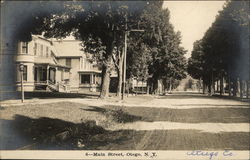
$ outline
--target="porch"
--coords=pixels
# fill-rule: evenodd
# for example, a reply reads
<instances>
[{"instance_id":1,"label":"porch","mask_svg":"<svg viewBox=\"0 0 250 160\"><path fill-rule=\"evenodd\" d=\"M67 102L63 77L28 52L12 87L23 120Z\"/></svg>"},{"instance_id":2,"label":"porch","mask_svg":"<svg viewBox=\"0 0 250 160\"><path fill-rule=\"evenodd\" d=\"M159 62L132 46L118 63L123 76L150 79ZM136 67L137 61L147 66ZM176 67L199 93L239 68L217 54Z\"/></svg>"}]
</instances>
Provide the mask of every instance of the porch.
<instances>
[{"instance_id":1,"label":"porch","mask_svg":"<svg viewBox=\"0 0 250 160\"><path fill-rule=\"evenodd\" d=\"M80 90L84 90L94 92L98 91L100 87L101 83L101 75L100 71L79 71L79 77L80 81L79 88Z\"/></svg>"},{"instance_id":2,"label":"porch","mask_svg":"<svg viewBox=\"0 0 250 160\"><path fill-rule=\"evenodd\" d=\"M51 64L35 64L34 67L34 80L35 90L46 90L56 92L69 92L70 90L69 82L70 76L70 69L69 67Z\"/></svg>"}]
</instances>

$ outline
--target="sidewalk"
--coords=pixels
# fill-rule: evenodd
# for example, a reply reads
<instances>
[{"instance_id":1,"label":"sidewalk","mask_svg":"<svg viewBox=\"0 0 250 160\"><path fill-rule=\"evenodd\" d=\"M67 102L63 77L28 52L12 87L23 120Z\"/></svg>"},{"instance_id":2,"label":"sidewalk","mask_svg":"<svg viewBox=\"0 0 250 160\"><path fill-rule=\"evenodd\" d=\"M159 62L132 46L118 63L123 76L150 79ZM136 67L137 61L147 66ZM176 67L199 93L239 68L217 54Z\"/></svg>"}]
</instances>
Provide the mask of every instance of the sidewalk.
<instances>
[{"instance_id":1,"label":"sidewalk","mask_svg":"<svg viewBox=\"0 0 250 160\"><path fill-rule=\"evenodd\" d=\"M122 100L115 96L112 96L105 99L99 99L99 97L97 96L88 96L81 98L78 96L67 98L68 97L58 98L49 97L35 98L26 98L22 104L21 99L9 100L5 100L0 102L0 105L3 107L12 106L16 106L28 104L45 104L49 103L66 102L64 101L71 102L81 103L85 104L102 106L106 105L133 106L144 105L149 102L153 100L155 96L147 95L139 96L135 96L129 95L131 96L126 96L125 95L124 100Z\"/></svg>"}]
</instances>

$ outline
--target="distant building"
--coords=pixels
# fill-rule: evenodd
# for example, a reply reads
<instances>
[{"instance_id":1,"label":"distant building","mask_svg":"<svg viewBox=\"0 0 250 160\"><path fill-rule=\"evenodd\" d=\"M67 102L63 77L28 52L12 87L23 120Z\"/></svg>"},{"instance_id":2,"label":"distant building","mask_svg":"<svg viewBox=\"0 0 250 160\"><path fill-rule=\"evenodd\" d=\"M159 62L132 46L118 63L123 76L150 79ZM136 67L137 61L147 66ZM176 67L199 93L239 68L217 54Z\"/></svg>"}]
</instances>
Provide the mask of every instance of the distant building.
<instances>
[{"instance_id":1,"label":"distant building","mask_svg":"<svg viewBox=\"0 0 250 160\"><path fill-rule=\"evenodd\" d=\"M94 63L89 60L88 54L83 51L80 45L81 42L76 40L49 40L42 37L33 35L32 37L32 41L28 42L18 42L18 52L16 56L17 72L17 82L18 90L20 90L20 76L19 65L22 64L24 65L23 77L24 83L24 90L27 91L42 90L46 90L64 92L71 92L85 90L95 91L99 88L100 80L100 70L96 67Z\"/></svg>"}]
</instances>

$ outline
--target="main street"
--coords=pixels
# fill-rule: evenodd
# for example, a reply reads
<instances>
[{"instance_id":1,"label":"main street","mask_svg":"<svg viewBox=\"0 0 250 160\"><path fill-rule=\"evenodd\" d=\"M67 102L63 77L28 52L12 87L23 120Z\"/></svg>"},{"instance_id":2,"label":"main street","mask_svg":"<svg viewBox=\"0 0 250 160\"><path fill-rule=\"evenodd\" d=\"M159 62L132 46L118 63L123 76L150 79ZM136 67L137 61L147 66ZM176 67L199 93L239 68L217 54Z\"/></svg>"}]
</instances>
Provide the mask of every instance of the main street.
<instances>
[{"instance_id":1,"label":"main street","mask_svg":"<svg viewBox=\"0 0 250 160\"><path fill-rule=\"evenodd\" d=\"M249 135L250 131L249 126L249 117L250 111L249 102L244 102L223 97L209 96L193 92L175 92L172 94L161 96L145 96L147 95L125 97L125 101L120 101L113 97L103 100L98 99L94 96L79 95L78 98L68 98L64 95L62 99L60 96L37 98L31 98L27 100L22 105L16 100L2 102L0 112L1 116L1 144L0 149L90 149L115 150L119 149L156 150L192 150L196 149L213 150L222 150L226 149L235 150L249 150Z\"/></svg>"}]
</instances>

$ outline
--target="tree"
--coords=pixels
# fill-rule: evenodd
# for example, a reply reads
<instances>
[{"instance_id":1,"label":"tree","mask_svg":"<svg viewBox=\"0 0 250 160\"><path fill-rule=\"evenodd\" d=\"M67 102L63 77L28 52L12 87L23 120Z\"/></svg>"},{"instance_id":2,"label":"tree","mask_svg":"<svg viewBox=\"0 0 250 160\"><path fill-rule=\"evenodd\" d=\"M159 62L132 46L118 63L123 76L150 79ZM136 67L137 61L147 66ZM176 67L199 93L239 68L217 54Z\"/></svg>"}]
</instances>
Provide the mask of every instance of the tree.
<instances>
[{"instance_id":1,"label":"tree","mask_svg":"<svg viewBox=\"0 0 250 160\"><path fill-rule=\"evenodd\" d=\"M109 92L109 88L110 74L112 66L112 56L116 42L122 41L122 38L126 30L132 27L137 23L140 13L144 9L142 8L147 2L124 2L118 1L116 2L99 2L91 3L90 6L91 11L87 18L81 23L79 27L78 36L85 44L87 49L93 46L88 45L88 41L97 42L101 43L101 45L105 48L105 52L102 53L104 58L103 57L102 78L102 89L100 97L103 98L107 97Z\"/></svg>"},{"instance_id":2,"label":"tree","mask_svg":"<svg viewBox=\"0 0 250 160\"><path fill-rule=\"evenodd\" d=\"M15 2L15 13L13 17L19 17L23 21L13 22L20 28L17 28L15 34L18 39L28 41L31 39L31 34L42 34L48 38L63 38L73 33L75 37L83 41L84 49L89 52L92 53L102 67L102 89L100 97L104 98L108 96L109 88L110 71L113 66L112 59L112 55L118 55L118 58L115 59L119 61L119 53L124 42L124 32L128 30L140 27L146 31L142 35L142 48L147 48L153 58L148 68L146 67L147 63L140 65L146 73L149 69L149 74L152 74L155 79L160 78L165 74L164 72L157 76L157 70L160 67L164 67L164 65L168 59L167 56L163 58L168 52L166 48L170 48L165 44L165 40L169 35L173 40L178 46L178 40L175 41L177 34L173 34L173 28L169 22L169 11L162 8L163 1L153 1L149 2L143 1L117 1L113 2L105 1L64 1L62 2L40 1L38 2ZM12 6L8 5L9 10L10 14ZM171 38L166 41L170 44Z\"/></svg>"},{"instance_id":3,"label":"tree","mask_svg":"<svg viewBox=\"0 0 250 160\"><path fill-rule=\"evenodd\" d=\"M154 93L158 88L158 82L161 78L165 83L168 79L173 79L170 81L175 81L175 80L184 78L185 76L186 64L186 60L184 56L185 52L184 48L180 47L181 41L181 37L180 32L175 32L173 27L169 20L169 9L162 9L162 2L151 2L151 3L142 15L142 27L144 27L145 31L141 38L144 44L146 44L151 56L152 57L148 66L148 71L151 78L149 82ZM171 68L170 68L169 64L172 63Z\"/></svg>"},{"instance_id":4,"label":"tree","mask_svg":"<svg viewBox=\"0 0 250 160\"><path fill-rule=\"evenodd\" d=\"M51 2L34 2L37 6L38 10L35 10L35 15L33 19L30 15L23 22L27 25L22 25L25 30L26 31L17 33L22 33L21 37L30 37L32 33L44 32L44 36L48 38L52 37L57 38L65 37L72 33L79 39L83 41L84 49L88 51L92 51L101 62L102 64L102 90L100 95L101 99L107 97L109 92L109 85L110 73L112 65L111 61L115 43L121 41L124 34L125 30L137 25L138 19L144 7L147 3L143 1L139 2L125 1L127 2L119 1L114 2L104 1L95 2L91 1L78 2L70 1L60 2L56 8L62 7L55 12L55 9L49 10ZM31 26L28 22L35 23ZM43 10L38 7L46 7ZM33 4L32 7L34 9Z\"/></svg>"},{"instance_id":5,"label":"tree","mask_svg":"<svg viewBox=\"0 0 250 160\"><path fill-rule=\"evenodd\" d=\"M202 60L204 55L202 47L202 42L201 40L197 40L196 42L195 40L193 47L194 45L193 50L191 56L188 60L188 66L187 70L188 72L193 78L198 79L203 78L203 72L204 62Z\"/></svg>"},{"instance_id":6,"label":"tree","mask_svg":"<svg viewBox=\"0 0 250 160\"><path fill-rule=\"evenodd\" d=\"M223 80L226 76L229 86L229 93L231 96L231 85L233 89L233 95L236 96L238 85L238 78L240 82L249 80L249 20L248 16L249 10L249 1L227 1L227 2L223 9L216 18L215 22L212 25L207 31L201 41L202 41L197 49L197 44L194 44L194 49L191 57L189 60L189 71L191 75L195 78L201 76L200 72L203 73L202 78L204 83L209 86L209 92L213 94L214 86L214 82L220 80L221 84L220 86L223 86ZM221 87L221 95L223 89ZM239 86L242 88L242 85ZM242 98L242 92L241 95Z\"/></svg>"},{"instance_id":7,"label":"tree","mask_svg":"<svg viewBox=\"0 0 250 160\"><path fill-rule=\"evenodd\" d=\"M127 71L127 78L135 78L138 80L146 81L148 79L149 75L148 69L150 61L151 61L151 57L148 46L141 41L143 40L139 37L141 36L136 36L133 38L131 38L129 42L127 64L128 64ZM135 32L134 34L136 34ZM136 37L138 38L135 38Z\"/></svg>"}]
</instances>

